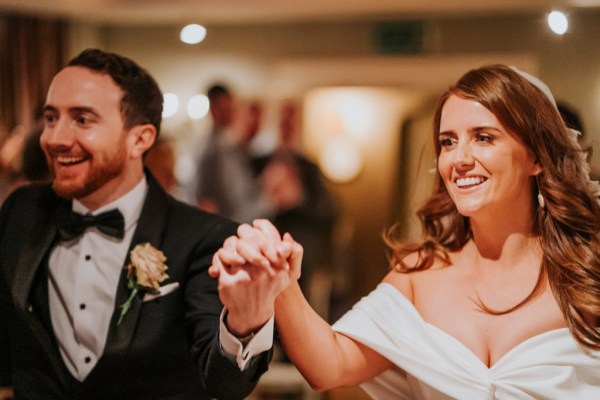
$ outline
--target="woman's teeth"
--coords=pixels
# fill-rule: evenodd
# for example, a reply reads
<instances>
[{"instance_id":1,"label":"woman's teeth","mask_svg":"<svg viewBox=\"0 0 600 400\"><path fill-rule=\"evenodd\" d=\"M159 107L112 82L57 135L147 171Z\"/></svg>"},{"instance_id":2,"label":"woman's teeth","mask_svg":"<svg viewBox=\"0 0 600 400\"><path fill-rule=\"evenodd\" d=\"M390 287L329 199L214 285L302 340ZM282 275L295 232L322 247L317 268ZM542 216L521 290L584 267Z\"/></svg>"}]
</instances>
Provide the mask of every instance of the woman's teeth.
<instances>
[{"instance_id":1,"label":"woman's teeth","mask_svg":"<svg viewBox=\"0 0 600 400\"><path fill-rule=\"evenodd\" d=\"M484 182L486 178L480 177L467 177L465 178L458 178L456 181L457 186L461 188L464 187L470 186L474 186Z\"/></svg>"}]
</instances>

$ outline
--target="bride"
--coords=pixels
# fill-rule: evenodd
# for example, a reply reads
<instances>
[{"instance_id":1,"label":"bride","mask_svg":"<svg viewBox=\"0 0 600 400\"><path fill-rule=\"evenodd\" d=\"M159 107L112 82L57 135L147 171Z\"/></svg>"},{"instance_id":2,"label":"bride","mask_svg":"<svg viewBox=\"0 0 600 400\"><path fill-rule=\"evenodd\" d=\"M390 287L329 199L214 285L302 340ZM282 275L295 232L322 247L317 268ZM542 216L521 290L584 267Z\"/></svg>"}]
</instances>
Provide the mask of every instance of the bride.
<instances>
[{"instance_id":1,"label":"bride","mask_svg":"<svg viewBox=\"0 0 600 400\"><path fill-rule=\"evenodd\" d=\"M574 135L562 121L550 91L540 80L513 68L495 65L470 71L442 95L435 115L434 126L438 174L434 192L418 213L424 230L421 243L404 244L390 233L384 238L390 249L391 271L369 295L331 327L309 307L297 284L303 249L288 233L282 237L269 222L261 220L239 227L238 236L229 238L214 259L211 274L219 277L221 298L227 307L227 293L241 283L229 278L241 269L259 268L264 274L249 274L271 288L266 295L273 306L278 332L288 356L312 386L320 390L359 384L375 399L481 399L600 398L600 332L597 325L600 314L600 208L594 183L589 180L585 156Z\"/></svg>"}]
</instances>

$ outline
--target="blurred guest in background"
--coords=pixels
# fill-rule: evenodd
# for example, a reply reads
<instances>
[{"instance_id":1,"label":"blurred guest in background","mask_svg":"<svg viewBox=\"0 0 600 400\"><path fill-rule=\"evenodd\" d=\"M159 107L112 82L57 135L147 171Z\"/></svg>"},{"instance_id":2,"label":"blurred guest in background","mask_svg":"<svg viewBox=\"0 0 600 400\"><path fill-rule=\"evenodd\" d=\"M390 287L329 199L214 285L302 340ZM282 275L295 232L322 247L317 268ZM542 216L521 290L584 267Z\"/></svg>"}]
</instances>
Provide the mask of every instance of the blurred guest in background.
<instances>
[{"instance_id":1,"label":"blurred guest in background","mask_svg":"<svg viewBox=\"0 0 600 400\"><path fill-rule=\"evenodd\" d=\"M257 100L252 100L243 104L237 119L236 125L236 129L240 144L241 144L251 159L252 156L252 151L251 147L254 140L260 132L263 115L263 105Z\"/></svg>"},{"instance_id":2,"label":"blurred guest in background","mask_svg":"<svg viewBox=\"0 0 600 400\"><path fill-rule=\"evenodd\" d=\"M176 199L188 203L192 202L186 191L184 191L178 180L175 172L176 164L176 152L174 146L170 140L159 137L146 154L144 160L144 164L150 171L165 190Z\"/></svg>"},{"instance_id":3,"label":"blurred guest in background","mask_svg":"<svg viewBox=\"0 0 600 400\"><path fill-rule=\"evenodd\" d=\"M242 140L240 134L232 128L235 109L234 97L226 86L218 84L211 87L207 93L213 125L200 156L197 167L197 174L196 197L198 206L203 209L214 212L239 222L248 222L257 217L264 217L270 215L275 207L263 193L259 184L253 175L250 161L246 147L246 142Z\"/></svg>"},{"instance_id":4,"label":"blurred guest in background","mask_svg":"<svg viewBox=\"0 0 600 400\"><path fill-rule=\"evenodd\" d=\"M6 137L0 148L0 204L12 191L26 182L21 173L22 156L26 140L26 131L21 127L17 127Z\"/></svg>"},{"instance_id":5,"label":"blurred guest in background","mask_svg":"<svg viewBox=\"0 0 600 400\"><path fill-rule=\"evenodd\" d=\"M289 200L281 200L280 203L286 205L270 218L276 227L283 232L289 232L305 247L306 251L303 261L300 285L308 296L313 279L329 279L329 275L332 271L333 233L338 217L338 207L333 197L326 187L324 178L317 165L308 159L301 151L300 128L300 112L297 104L292 101L287 101L280 105L278 123L278 143L274 152L268 156L255 160L255 167L261 175L264 190L271 193L271 196L289 197Z\"/></svg>"},{"instance_id":6,"label":"blurred guest in background","mask_svg":"<svg viewBox=\"0 0 600 400\"><path fill-rule=\"evenodd\" d=\"M39 117L29 133L21 126L15 128L11 134L5 141L0 148L0 204L13 190L30 182L39 181L43 181L49 179L49 173L45 157L39 142L43 127Z\"/></svg>"}]
</instances>

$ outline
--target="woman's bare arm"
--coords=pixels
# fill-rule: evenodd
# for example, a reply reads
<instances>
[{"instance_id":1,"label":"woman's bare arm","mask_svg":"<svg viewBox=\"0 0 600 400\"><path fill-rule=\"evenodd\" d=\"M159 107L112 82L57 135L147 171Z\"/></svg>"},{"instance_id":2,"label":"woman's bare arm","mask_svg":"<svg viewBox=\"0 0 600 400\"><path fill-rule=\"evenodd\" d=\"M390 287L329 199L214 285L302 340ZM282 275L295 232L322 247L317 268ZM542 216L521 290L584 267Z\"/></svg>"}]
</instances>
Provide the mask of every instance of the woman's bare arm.
<instances>
[{"instance_id":1,"label":"woman's bare arm","mask_svg":"<svg viewBox=\"0 0 600 400\"><path fill-rule=\"evenodd\" d=\"M244 289L252 288L255 298L242 300L259 304L263 308L273 307L279 334L288 356L311 385L319 391L341 386L355 385L370 379L391 366L389 361L371 349L337 332L313 310L303 295L297 282L300 275L300 268L303 252L302 246L286 234L283 238L271 223L265 220L259 220L254 222L252 227L246 224L240 226L237 237L229 237L215 256L210 272L213 277L219 277L219 289L222 300L226 307L235 309L236 299ZM239 315L231 323L243 331L250 325L244 321L243 316ZM242 279L229 279L238 275Z\"/></svg>"},{"instance_id":2,"label":"woman's bare arm","mask_svg":"<svg viewBox=\"0 0 600 400\"><path fill-rule=\"evenodd\" d=\"M279 335L288 356L308 382L317 390L322 391L341 386L351 386L359 384L376 376L391 366L391 362L370 348L342 334L338 333L312 309L304 297L296 281L277 297L275 304L275 316Z\"/></svg>"}]
</instances>

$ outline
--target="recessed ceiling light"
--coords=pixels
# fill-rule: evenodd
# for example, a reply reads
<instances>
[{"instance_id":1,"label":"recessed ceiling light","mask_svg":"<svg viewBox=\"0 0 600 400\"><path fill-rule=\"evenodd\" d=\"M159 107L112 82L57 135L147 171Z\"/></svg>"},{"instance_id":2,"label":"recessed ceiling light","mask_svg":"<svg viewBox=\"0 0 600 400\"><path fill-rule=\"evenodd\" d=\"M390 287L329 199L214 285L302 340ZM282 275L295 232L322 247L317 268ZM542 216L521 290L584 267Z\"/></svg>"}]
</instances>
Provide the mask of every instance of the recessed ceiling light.
<instances>
[{"instance_id":1,"label":"recessed ceiling light","mask_svg":"<svg viewBox=\"0 0 600 400\"><path fill-rule=\"evenodd\" d=\"M206 29L202 26L198 24L189 24L184 27L181 31L180 36L181 41L188 44L197 44L201 42L205 39L206 35Z\"/></svg>"},{"instance_id":2,"label":"recessed ceiling light","mask_svg":"<svg viewBox=\"0 0 600 400\"><path fill-rule=\"evenodd\" d=\"M548 16L548 24L551 30L555 33L559 35L563 35L567 31L569 23L568 22L567 16L563 13L559 11L552 11Z\"/></svg>"},{"instance_id":3,"label":"recessed ceiling light","mask_svg":"<svg viewBox=\"0 0 600 400\"><path fill-rule=\"evenodd\" d=\"M167 118L171 117L176 114L179 106L179 100L177 95L173 93L164 93L163 98L163 110L162 117Z\"/></svg>"},{"instance_id":4,"label":"recessed ceiling light","mask_svg":"<svg viewBox=\"0 0 600 400\"><path fill-rule=\"evenodd\" d=\"M189 101L187 107L188 114L191 119L200 119L204 117L208 114L209 109L209 105L208 96L201 94L199 94L192 97Z\"/></svg>"}]
</instances>

